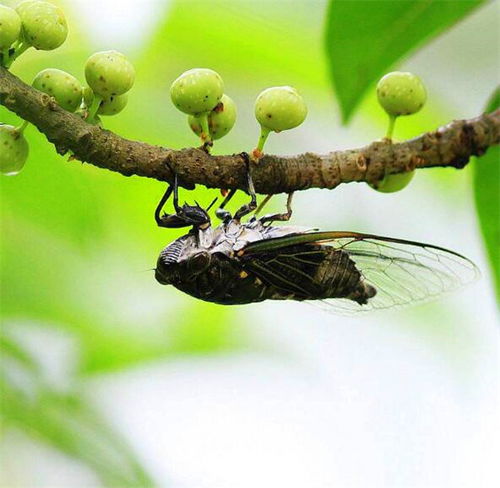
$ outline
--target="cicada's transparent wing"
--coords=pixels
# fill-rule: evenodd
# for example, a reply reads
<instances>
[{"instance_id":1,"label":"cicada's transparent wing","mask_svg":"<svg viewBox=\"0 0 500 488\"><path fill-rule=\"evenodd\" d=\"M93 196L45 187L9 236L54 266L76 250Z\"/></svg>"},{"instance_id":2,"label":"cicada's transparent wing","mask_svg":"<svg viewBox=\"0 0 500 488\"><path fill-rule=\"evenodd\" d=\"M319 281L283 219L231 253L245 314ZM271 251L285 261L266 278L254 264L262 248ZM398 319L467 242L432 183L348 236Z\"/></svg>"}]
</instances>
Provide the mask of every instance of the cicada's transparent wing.
<instances>
[{"instance_id":1,"label":"cicada's transparent wing","mask_svg":"<svg viewBox=\"0 0 500 488\"><path fill-rule=\"evenodd\" d=\"M480 275L477 267L468 259L454 252L433 245L372 235L347 232L313 232L305 234L300 234L259 242L249 246L249 253L267 250L278 250L284 246L315 243L331 246L348 254L367 283L375 287L377 294L369 299L367 304L360 305L353 301L345 299L334 299L322 300L321 306L342 314L347 314L405 306L434 299L441 295L455 290L475 280Z\"/></svg>"}]
</instances>

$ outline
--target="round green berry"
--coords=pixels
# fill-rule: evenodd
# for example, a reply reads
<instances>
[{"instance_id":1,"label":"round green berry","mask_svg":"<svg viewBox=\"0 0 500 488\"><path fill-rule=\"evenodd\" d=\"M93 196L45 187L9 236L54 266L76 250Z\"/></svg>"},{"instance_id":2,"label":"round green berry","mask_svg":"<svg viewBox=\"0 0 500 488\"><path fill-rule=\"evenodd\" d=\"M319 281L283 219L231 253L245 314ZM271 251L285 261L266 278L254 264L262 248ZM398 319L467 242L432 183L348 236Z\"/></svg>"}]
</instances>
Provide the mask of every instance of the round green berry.
<instances>
[{"instance_id":1,"label":"round green berry","mask_svg":"<svg viewBox=\"0 0 500 488\"><path fill-rule=\"evenodd\" d=\"M18 13L13 9L6 6L0 5L0 51L8 49L19 37L21 29L21 20Z\"/></svg>"},{"instance_id":2,"label":"round green berry","mask_svg":"<svg viewBox=\"0 0 500 488\"><path fill-rule=\"evenodd\" d=\"M410 183L414 176L415 171L407 172L387 175L380 181L375 185L369 185L373 188L380 192L385 193L391 193L399 191L403 189Z\"/></svg>"},{"instance_id":3,"label":"round green berry","mask_svg":"<svg viewBox=\"0 0 500 488\"><path fill-rule=\"evenodd\" d=\"M287 86L269 88L260 93L255 103L255 115L258 121L263 127L276 132L291 129L298 126L305 120L307 113L307 107L302 97L293 87Z\"/></svg>"},{"instance_id":4,"label":"round green berry","mask_svg":"<svg viewBox=\"0 0 500 488\"><path fill-rule=\"evenodd\" d=\"M29 146L21 131L10 125L0 125L0 173L7 175L14 175L20 172L24 165L27 159L29 151Z\"/></svg>"},{"instance_id":5,"label":"round green berry","mask_svg":"<svg viewBox=\"0 0 500 488\"><path fill-rule=\"evenodd\" d=\"M81 104L83 93L81 84L75 77L70 74L58 69L49 68L44 70L37 74L32 84L34 88L48 94L56 99L57 103L66 110L73 112L77 110Z\"/></svg>"},{"instance_id":6,"label":"round green berry","mask_svg":"<svg viewBox=\"0 0 500 488\"><path fill-rule=\"evenodd\" d=\"M381 78L377 85L377 96L380 104L389 115L394 116L409 115L418 112L424 105L426 101L426 90L424 85L420 78L413 74L408 72L391 72Z\"/></svg>"},{"instance_id":7,"label":"round green berry","mask_svg":"<svg viewBox=\"0 0 500 488\"><path fill-rule=\"evenodd\" d=\"M210 112L219 102L223 96L224 86L222 79L218 73L210 69L196 68L185 72L178 77L172 84L170 90L171 99L175 106L181 111L188 114L193 115Z\"/></svg>"},{"instance_id":8,"label":"round green berry","mask_svg":"<svg viewBox=\"0 0 500 488\"><path fill-rule=\"evenodd\" d=\"M39 50L52 50L57 48L65 42L68 33L68 29L65 17L63 12L60 8L45 1L38 1L28 0L23 2L16 8L22 22L22 36L24 41Z\"/></svg>"},{"instance_id":9,"label":"round green berry","mask_svg":"<svg viewBox=\"0 0 500 488\"><path fill-rule=\"evenodd\" d=\"M16 9L19 14L22 10L29 8L31 4L40 3L44 1L45 0L24 0L17 5Z\"/></svg>"},{"instance_id":10,"label":"round green berry","mask_svg":"<svg viewBox=\"0 0 500 488\"><path fill-rule=\"evenodd\" d=\"M85 74L87 82L93 92L103 98L108 98L114 95L121 95L129 91L133 85L135 80L135 71L133 66L123 54L117 51L111 50L96 53L89 57L85 66Z\"/></svg>"},{"instance_id":11,"label":"round green berry","mask_svg":"<svg viewBox=\"0 0 500 488\"><path fill-rule=\"evenodd\" d=\"M98 109L97 114L101 115L108 116L116 115L124 109L127 104L128 100L128 94L121 95L114 95L108 98L102 100L100 104Z\"/></svg>"},{"instance_id":12,"label":"round green berry","mask_svg":"<svg viewBox=\"0 0 500 488\"><path fill-rule=\"evenodd\" d=\"M236 105L230 97L224 94L219 103L208 115L208 124L211 138L215 140L219 139L227 135L235 124L237 111L236 110ZM188 123L191 128L197 135L201 136L202 132L202 128L199 120L196 116L190 115L188 118Z\"/></svg>"}]
</instances>

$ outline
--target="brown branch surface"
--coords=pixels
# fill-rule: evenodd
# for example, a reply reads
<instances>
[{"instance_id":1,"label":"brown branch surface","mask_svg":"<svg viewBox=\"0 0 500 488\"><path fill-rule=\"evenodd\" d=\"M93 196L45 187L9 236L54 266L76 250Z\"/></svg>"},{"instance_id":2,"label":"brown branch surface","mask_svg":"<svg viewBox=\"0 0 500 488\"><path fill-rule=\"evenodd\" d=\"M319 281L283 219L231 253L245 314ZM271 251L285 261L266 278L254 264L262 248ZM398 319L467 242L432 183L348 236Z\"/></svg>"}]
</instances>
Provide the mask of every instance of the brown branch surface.
<instances>
[{"instance_id":1,"label":"brown branch surface","mask_svg":"<svg viewBox=\"0 0 500 488\"><path fill-rule=\"evenodd\" d=\"M61 155L71 151L78 160L128 176L135 175L171 182L173 178L172 170L177 172L182 185L190 189L196 184L217 188L233 188L246 189L245 168L243 155L213 156L198 148L175 150L125 139L112 132L88 124L79 117L60 108L51 97L32 88L0 66L0 104L36 126L56 148ZM387 140L376 141L359 149L335 151L322 155L307 153L294 156L265 155L260 161L252 166L252 173L257 193L272 194L312 188L334 188L342 183L366 181L374 184L388 174L405 172L418 168L443 167L463 168L473 156L482 155L489 147L500 143L500 109L468 120L458 120L436 130L401 143L391 143Z\"/></svg>"}]
</instances>

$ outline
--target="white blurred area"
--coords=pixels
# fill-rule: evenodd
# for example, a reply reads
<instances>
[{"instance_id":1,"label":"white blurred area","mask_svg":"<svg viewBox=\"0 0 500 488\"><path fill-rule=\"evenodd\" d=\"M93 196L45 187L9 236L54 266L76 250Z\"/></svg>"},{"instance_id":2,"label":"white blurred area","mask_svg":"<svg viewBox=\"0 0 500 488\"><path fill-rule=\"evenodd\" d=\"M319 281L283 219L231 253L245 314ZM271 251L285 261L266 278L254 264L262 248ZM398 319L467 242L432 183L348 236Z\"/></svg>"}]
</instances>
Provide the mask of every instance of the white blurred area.
<instances>
[{"instance_id":1,"label":"white blurred area","mask_svg":"<svg viewBox=\"0 0 500 488\"><path fill-rule=\"evenodd\" d=\"M335 317L305 305L293 303L269 303L239 308L238 313L263 349L216 356L194 356L153 363L129 371L91 378L85 387L90 398L125 437L162 487L203 488L303 487L314 488L491 488L500 486L500 350L498 318L488 271L479 282L425 309L389 313L364 319ZM394 196L383 196L351 186L331 192L309 191L296 197L295 223L369 231L431 242L457 250L473 259L483 271L488 269L478 232L469 185L460 186L453 203L439 197L439 185L424 174L416 179L411 189ZM474 116L493 88L485 75L469 81L461 76L470 70L449 53L456 36L474 35L469 48L488 42L497 9L495 4L477 13L410 60L403 68L426 73L435 97L441 97L451 117ZM92 473L65 457L20 435L9 434L7 448L2 453L2 468L9 487L99 487ZM99 42L119 47L146 40L161 10L168 8L166 1L72 0ZM333 120L318 120L318 129L286 149L296 153L312 143L319 150L332 149L332 133L338 146L360 145L355 126L368 127L369 121L358 120L353 127L339 129ZM42 340L50 369L71 370L60 336L49 334ZM466 113L453 112L453 99L467 91ZM492 71L499 68L498 52L493 49L480 55L489 58ZM445 76L451 69L456 71L453 86ZM315 2L320 13L325 2ZM361 206L363 215L353 215ZM251 114L251 106L240 109Z\"/></svg>"},{"instance_id":2,"label":"white blurred area","mask_svg":"<svg viewBox=\"0 0 500 488\"><path fill-rule=\"evenodd\" d=\"M71 0L75 10L81 14L81 18L87 27L88 31L92 33L90 37L96 46L108 44L116 49L126 48L131 49L146 41L154 32L155 25L157 20L163 18L164 10L168 8L169 0L140 0L136 1L126 0Z\"/></svg>"}]
</instances>

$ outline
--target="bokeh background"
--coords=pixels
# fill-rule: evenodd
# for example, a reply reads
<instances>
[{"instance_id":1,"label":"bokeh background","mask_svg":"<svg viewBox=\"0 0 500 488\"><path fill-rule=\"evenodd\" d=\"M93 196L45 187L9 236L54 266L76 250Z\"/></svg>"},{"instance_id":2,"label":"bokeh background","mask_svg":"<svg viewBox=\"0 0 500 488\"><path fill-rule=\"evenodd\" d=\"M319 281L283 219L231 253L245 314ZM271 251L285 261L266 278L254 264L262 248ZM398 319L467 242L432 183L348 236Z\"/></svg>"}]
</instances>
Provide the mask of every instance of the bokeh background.
<instances>
[{"instance_id":1,"label":"bokeh background","mask_svg":"<svg viewBox=\"0 0 500 488\"><path fill-rule=\"evenodd\" d=\"M484 273L480 281L438 302L394 312L354 318L337 317L300 303L268 303L228 308L203 303L156 283L152 272L158 252L180 233L155 227L152 212L165 187L159 182L125 177L60 157L33 126L26 130L32 148L29 160L21 175L1 179L1 346L2 384L1 485L7 487L62 487L133 486L242 488L260 486L315 487L493 487L499 484L500 349L497 312L492 282L474 211L471 169L420 171L405 192L381 195L363 184L344 185L333 191L308 190L295 195L294 222L299 225L362 231L430 242L459 251L474 260ZM84 61L94 51L115 48L127 54L137 67L137 80L124 113L105 120L105 126L126 137L177 148L198 144L184 118L169 101L168 86L184 69L209 66L223 75L227 93L238 103L237 127L214 147L218 154L254 148L259 131L253 116L253 100L264 87L289 84L300 90L309 105L309 117L300 128L270 137L267 152L286 154L356 147L383 136L387 122L371 89L348 127L342 126L323 47L326 1L73 0L56 2L64 7L71 29L67 43L55 52L28 52L17 61L12 71L28 82L45 67L63 68L83 80ZM499 2L491 2L397 66L419 74L428 87L429 102L419 114L398 121L396 138L409 138L458 118L478 116L499 79ZM201 188L180 197L207 203L218 193ZM0 120L6 124L20 121L0 106Z\"/></svg>"}]
</instances>

